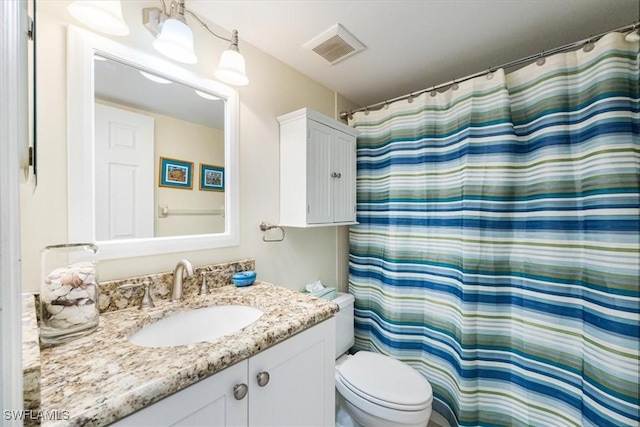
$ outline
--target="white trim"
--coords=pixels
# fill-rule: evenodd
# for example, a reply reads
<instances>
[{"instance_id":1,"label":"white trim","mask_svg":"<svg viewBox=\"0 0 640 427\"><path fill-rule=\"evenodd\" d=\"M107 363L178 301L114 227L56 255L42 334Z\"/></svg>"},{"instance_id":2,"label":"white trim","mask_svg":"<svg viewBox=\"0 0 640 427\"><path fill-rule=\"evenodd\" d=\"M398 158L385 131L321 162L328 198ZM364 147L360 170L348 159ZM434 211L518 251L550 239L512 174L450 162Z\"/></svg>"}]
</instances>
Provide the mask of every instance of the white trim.
<instances>
[{"instance_id":1,"label":"white trim","mask_svg":"<svg viewBox=\"0 0 640 427\"><path fill-rule=\"evenodd\" d=\"M164 60L76 27L68 25L67 60L68 164L74 166L68 168L68 242L91 242L99 245L98 255L100 259L109 259L235 246L239 244L239 111L239 98L236 91L213 80L207 79ZM94 86L93 77L94 57L96 53L200 90L214 94L226 100L225 121L225 232L217 234L105 241L96 241L95 223L94 170L94 151L92 142L94 137Z\"/></svg>"},{"instance_id":2,"label":"white trim","mask_svg":"<svg viewBox=\"0 0 640 427\"><path fill-rule=\"evenodd\" d=\"M17 411L23 408L22 390L21 299L19 190L20 182L20 159L24 148L28 143L27 46L27 1L3 1L0 6L0 54L0 340L2 347L0 354L0 412L3 426L18 426L22 424L16 419L5 420L4 411Z\"/></svg>"}]
</instances>

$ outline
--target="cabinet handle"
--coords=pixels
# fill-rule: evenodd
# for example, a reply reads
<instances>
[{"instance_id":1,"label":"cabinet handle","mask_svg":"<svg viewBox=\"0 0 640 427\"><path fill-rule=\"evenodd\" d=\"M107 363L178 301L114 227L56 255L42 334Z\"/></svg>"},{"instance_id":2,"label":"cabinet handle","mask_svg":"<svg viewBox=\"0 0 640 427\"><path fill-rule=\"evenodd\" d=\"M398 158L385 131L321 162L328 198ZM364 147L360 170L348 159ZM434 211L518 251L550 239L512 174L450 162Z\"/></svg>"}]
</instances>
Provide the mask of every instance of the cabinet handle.
<instances>
[{"instance_id":1,"label":"cabinet handle","mask_svg":"<svg viewBox=\"0 0 640 427\"><path fill-rule=\"evenodd\" d=\"M269 383L270 377L269 373L267 372L261 372L257 374L257 382L260 387L264 387L265 386Z\"/></svg>"},{"instance_id":2,"label":"cabinet handle","mask_svg":"<svg viewBox=\"0 0 640 427\"><path fill-rule=\"evenodd\" d=\"M341 178L341 173L337 172L332 172L331 175L332 178Z\"/></svg>"},{"instance_id":3,"label":"cabinet handle","mask_svg":"<svg viewBox=\"0 0 640 427\"><path fill-rule=\"evenodd\" d=\"M248 387L246 384L242 383L243 384L238 384L234 386L233 393L236 400L241 400L247 395L248 391Z\"/></svg>"}]
</instances>

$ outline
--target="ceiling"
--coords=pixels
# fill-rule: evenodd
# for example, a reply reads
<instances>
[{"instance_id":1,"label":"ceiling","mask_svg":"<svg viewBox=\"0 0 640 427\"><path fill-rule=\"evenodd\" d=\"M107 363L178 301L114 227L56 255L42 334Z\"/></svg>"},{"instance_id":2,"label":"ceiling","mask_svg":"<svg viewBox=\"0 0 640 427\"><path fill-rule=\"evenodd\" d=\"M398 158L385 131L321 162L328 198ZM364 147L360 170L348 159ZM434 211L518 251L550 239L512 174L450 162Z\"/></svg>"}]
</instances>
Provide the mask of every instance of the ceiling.
<instances>
[{"instance_id":1,"label":"ceiling","mask_svg":"<svg viewBox=\"0 0 640 427\"><path fill-rule=\"evenodd\" d=\"M244 41L271 55L359 105L364 106L400 96L482 71L499 65L630 24L640 19L640 0L480 0L310 1L235 0L231 1L187 0L187 7L220 27L239 30L241 52ZM333 66L303 45L336 23L340 23L367 48ZM247 63L248 78L261 72Z\"/></svg>"},{"instance_id":2,"label":"ceiling","mask_svg":"<svg viewBox=\"0 0 640 427\"><path fill-rule=\"evenodd\" d=\"M146 111L218 129L224 129L224 115L225 101L209 94L209 98L204 98L192 88L176 82L161 78L160 82L151 80L143 75L140 70L116 61L96 56L94 74L94 86L95 96L100 99Z\"/></svg>"}]
</instances>

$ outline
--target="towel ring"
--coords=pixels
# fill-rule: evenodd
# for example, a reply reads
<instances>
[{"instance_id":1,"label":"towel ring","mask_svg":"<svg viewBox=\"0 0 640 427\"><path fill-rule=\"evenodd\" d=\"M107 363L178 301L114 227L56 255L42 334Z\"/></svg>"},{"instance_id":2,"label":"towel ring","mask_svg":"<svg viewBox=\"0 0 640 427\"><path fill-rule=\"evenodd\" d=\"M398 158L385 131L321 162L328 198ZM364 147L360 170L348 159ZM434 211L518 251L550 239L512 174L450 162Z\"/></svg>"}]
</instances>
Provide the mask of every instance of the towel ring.
<instances>
[{"instance_id":1,"label":"towel ring","mask_svg":"<svg viewBox=\"0 0 640 427\"><path fill-rule=\"evenodd\" d=\"M280 239L268 239L266 238L266 234L262 237L263 242L280 242L284 240L285 238L285 232L284 228L278 225L275 225L267 223L263 221L260 225L260 230L264 233L265 233L270 230L274 229L278 229L281 231L282 235Z\"/></svg>"}]
</instances>

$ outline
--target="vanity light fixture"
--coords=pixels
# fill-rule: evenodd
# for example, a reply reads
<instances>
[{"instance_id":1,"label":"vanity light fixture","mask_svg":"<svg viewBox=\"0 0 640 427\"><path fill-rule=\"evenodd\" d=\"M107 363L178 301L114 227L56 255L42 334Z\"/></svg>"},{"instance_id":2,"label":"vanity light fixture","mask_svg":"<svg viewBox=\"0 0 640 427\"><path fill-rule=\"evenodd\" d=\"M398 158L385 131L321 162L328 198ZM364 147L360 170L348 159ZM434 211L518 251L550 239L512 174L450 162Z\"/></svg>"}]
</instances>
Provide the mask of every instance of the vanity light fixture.
<instances>
[{"instance_id":1,"label":"vanity light fixture","mask_svg":"<svg viewBox=\"0 0 640 427\"><path fill-rule=\"evenodd\" d=\"M636 42L640 41L640 22L635 24L631 30L625 36L625 40L628 42Z\"/></svg>"},{"instance_id":2,"label":"vanity light fixture","mask_svg":"<svg viewBox=\"0 0 640 427\"><path fill-rule=\"evenodd\" d=\"M144 71L139 70L140 74L146 78L156 83L164 84L168 84L172 83L172 81L155 75Z\"/></svg>"},{"instance_id":3,"label":"vanity light fixture","mask_svg":"<svg viewBox=\"0 0 640 427\"><path fill-rule=\"evenodd\" d=\"M130 30L123 18L121 4L120 0L76 0L68 5L68 11L75 19L92 28L98 31L113 35L122 36L129 34Z\"/></svg>"},{"instance_id":4,"label":"vanity light fixture","mask_svg":"<svg viewBox=\"0 0 640 427\"><path fill-rule=\"evenodd\" d=\"M194 18L206 31L217 38L230 43L229 48L222 53L218 67L214 73L217 78L226 83L240 86L248 84L245 68L245 61L238 48L238 31L233 30L230 38L222 37L214 32L196 15L185 7L185 0L172 0L168 12L164 0L161 0L162 8L143 8L143 23L155 38L153 44L154 48L167 57L183 63L197 63L197 58L193 46L193 34L186 21L185 16L187 14Z\"/></svg>"},{"instance_id":5,"label":"vanity light fixture","mask_svg":"<svg viewBox=\"0 0 640 427\"><path fill-rule=\"evenodd\" d=\"M222 99L214 95L195 89L194 88L195 93L201 97L208 100L219 100Z\"/></svg>"}]
</instances>

